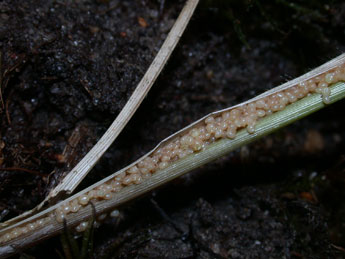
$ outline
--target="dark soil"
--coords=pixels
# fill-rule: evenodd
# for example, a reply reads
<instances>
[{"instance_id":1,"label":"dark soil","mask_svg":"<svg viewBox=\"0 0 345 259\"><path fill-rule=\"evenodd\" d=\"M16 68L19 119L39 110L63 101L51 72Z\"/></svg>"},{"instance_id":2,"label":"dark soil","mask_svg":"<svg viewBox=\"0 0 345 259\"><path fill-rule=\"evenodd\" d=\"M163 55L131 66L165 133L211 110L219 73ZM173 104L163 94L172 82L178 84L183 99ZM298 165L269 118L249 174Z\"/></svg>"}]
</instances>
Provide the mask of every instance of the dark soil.
<instances>
[{"instance_id":1,"label":"dark soil","mask_svg":"<svg viewBox=\"0 0 345 259\"><path fill-rule=\"evenodd\" d=\"M156 54L185 1L118 1L114 0L64 1L4 1L0 2L1 99L0 104L0 220L6 220L36 206L97 141L124 105ZM345 204L345 141L344 101L340 102L253 144L242 148L217 161L181 178L153 193L124 207L118 220L109 220L94 233L94 258L345 258ZM133 161L151 149L161 140L209 112L236 104L301 74L345 51L345 4L340 1L296 1L291 6L290 1L205 1L201 2L190 24L168 64L146 99L124 131L82 184L85 187ZM37 258L57 257L62 251L59 239L54 238L25 252Z\"/></svg>"}]
</instances>

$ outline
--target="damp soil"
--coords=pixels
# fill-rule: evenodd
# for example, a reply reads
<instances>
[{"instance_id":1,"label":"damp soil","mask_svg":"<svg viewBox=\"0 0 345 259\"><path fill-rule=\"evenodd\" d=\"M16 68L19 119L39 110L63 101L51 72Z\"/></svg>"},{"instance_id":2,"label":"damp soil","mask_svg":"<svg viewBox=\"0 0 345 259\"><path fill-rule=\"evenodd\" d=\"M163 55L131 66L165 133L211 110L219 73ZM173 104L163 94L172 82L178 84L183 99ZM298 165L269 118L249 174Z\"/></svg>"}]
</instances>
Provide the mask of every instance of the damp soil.
<instances>
[{"instance_id":1,"label":"damp soil","mask_svg":"<svg viewBox=\"0 0 345 259\"><path fill-rule=\"evenodd\" d=\"M118 1L114 0L64 1L13 1L5 0L0 2L0 91L0 220L4 221L35 207L98 140L125 104L156 54L183 5L184 1ZM93 257L100 258L345 258L345 205L345 141L344 101L340 101L294 124L195 171L123 207L117 219L108 219L94 232ZM84 181L81 188L97 181L135 160L150 150L161 140L207 113L239 103L292 78L302 74L345 51L345 4L340 1L278 1L205 1L201 2L180 42L159 78L139 109L116 141ZM24 252L36 258L57 257L63 252L59 238L53 238Z\"/></svg>"}]
</instances>

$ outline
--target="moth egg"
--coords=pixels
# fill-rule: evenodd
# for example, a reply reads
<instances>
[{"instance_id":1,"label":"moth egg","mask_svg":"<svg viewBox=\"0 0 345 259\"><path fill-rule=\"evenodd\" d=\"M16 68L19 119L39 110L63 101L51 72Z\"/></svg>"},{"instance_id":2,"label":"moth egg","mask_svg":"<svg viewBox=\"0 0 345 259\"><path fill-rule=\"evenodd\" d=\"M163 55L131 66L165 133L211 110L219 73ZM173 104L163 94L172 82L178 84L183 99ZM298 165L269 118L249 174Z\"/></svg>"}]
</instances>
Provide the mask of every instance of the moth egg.
<instances>
[{"instance_id":1,"label":"moth egg","mask_svg":"<svg viewBox=\"0 0 345 259\"><path fill-rule=\"evenodd\" d=\"M297 94L297 98L300 99L304 97L306 95L302 92L304 91L299 90Z\"/></svg>"},{"instance_id":2,"label":"moth egg","mask_svg":"<svg viewBox=\"0 0 345 259\"><path fill-rule=\"evenodd\" d=\"M264 117L265 115L265 111L263 110L257 110L257 113L258 117Z\"/></svg>"},{"instance_id":3,"label":"moth egg","mask_svg":"<svg viewBox=\"0 0 345 259\"><path fill-rule=\"evenodd\" d=\"M303 95L306 95L309 91L309 87L307 83L306 85L301 88L301 93L302 91Z\"/></svg>"},{"instance_id":4,"label":"moth egg","mask_svg":"<svg viewBox=\"0 0 345 259\"><path fill-rule=\"evenodd\" d=\"M202 143L201 149L205 149L207 145L207 142L202 141L201 143Z\"/></svg>"},{"instance_id":5,"label":"moth egg","mask_svg":"<svg viewBox=\"0 0 345 259\"><path fill-rule=\"evenodd\" d=\"M279 111L283 110L284 109L286 105L283 103L282 102L279 106Z\"/></svg>"},{"instance_id":6,"label":"moth egg","mask_svg":"<svg viewBox=\"0 0 345 259\"><path fill-rule=\"evenodd\" d=\"M321 94L324 96L329 96L331 92L330 88L327 87L321 90Z\"/></svg>"},{"instance_id":7,"label":"moth egg","mask_svg":"<svg viewBox=\"0 0 345 259\"><path fill-rule=\"evenodd\" d=\"M237 108L233 109L230 111L230 117L232 118L236 118L241 115L239 114L241 113L239 109Z\"/></svg>"},{"instance_id":8,"label":"moth egg","mask_svg":"<svg viewBox=\"0 0 345 259\"><path fill-rule=\"evenodd\" d=\"M309 87L309 92L314 92L316 89L317 85L314 83L312 84L310 84Z\"/></svg>"},{"instance_id":9,"label":"moth egg","mask_svg":"<svg viewBox=\"0 0 345 259\"><path fill-rule=\"evenodd\" d=\"M320 76L316 76L315 78L314 76L314 80L317 82L318 82L322 79L321 78Z\"/></svg>"},{"instance_id":10,"label":"moth egg","mask_svg":"<svg viewBox=\"0 0 345 259\"><path fill-rule=\"evenodd\" d=\"M299 87L304 87L305 86L307 82L303 81L299 83Z\"/></svg>"},{"instance_id":11,"label":"moth egg","mask_svg":"<svg viewBox=\"0 0 345 259\"><path fill-rule=\"evenodd\" d=\"M147 156L149 157L146 157L144 161L145 161L147 166L154 163L154 162L151 156ZM169 150L170 153L172 149L173 151L174 144L172 143L171 142L172 146Z\"/></svg>"},{"instance_id":12,"label":"moth egg","mask_svg":"<svg viewBox=\"0 0 345 259\"><path fill-rule=\"evenodd\" d=\"M345 77L345 73L344 68L342 69L337 69L335 72L334 78L334 82L340 81L344 81Z\"/></svg>"},{"instance_id":13,"label":"moth egg","mask_svg":"<svg viewBox=\"0 0 345 259\"><path fill-rule=\"evenodd\" d=\"M128 173L133 174L140 172L139 171L138 167L136 166L132 166L132 167L128 169Z\"/></svg>"},{"instance_id":14,"label":"moth egg","mask_svg":"<svg viewBox=\"0 0 345 259\"><path fill-rule=\"evenodd\" d=\"M107 193L103 186L101 186L101 188L97 190L96 194L97 192L97 197L99 198L103 198L106 194Z\"/></svg>"},{"instance_id":15,"label":"moth egg","mask_svg":"<svg viewBox=\"0 0 345 259\"><path fill-rule=\"evenodd\" d=\"M88 222L82 222L74 229L78 232L82 232L86 230L88 226Z\"/></svg>"},{"instance_id":16,"label":"moth egg","mask_svg":"<svg viewBox=\"0 0 345 259\"><path fill-rule=\"evenodd\" d=\"M221 138L223 135L223 131L220 129L216 129L215 134L215 138Z\"/></svg>"},{"instance_id":17,"label":"moth egg","mask_svg":"<svg viewBox=\"0 0 345 259\"><path fill-rule=\"evenodd\" d=\"M261 109L265 107L265 101L261 99L257 101L256 102L256 106L257 108L261 108Z\"/></svg>"},{"instance_id":18,"label":"moth egg","mask_svg":"<svg viewBox=\"0 0 345 259\"><path fill-rule=\"evenodd\" d=\"M231 139L234 139L236 136L236 130L230 129L228 129L226 133L226 136Z\"/></svg>"},{"instance_id":19,"label":"moth egg","mask_svg":"<svg viewBox=\"0 0 345 259\"><path fill-rule=\"evenodd\" d=\"M62 209L63 213L68 214L69 213L71 208L70 207L68 203L67 204L63 204L62 207Z\"/></svg>"},{"instance_id":20,"label":"moth egg","mask_svg":"<svg viewBox=\"0 0 345 259\"><path fill-rule=\"evenodd\" d=\"M87 205L89 201L89 199L88 195L84 195L86 194L79 196L78 198L79 204L83 205Z\"/></svg>"},{"instance_id":21,"label":"moth egg","mask_svg":"<svg viewBox=\"0 0 345 259\"><path fill-rule=\"evenodd\" d=\"M171 153L172 149L166 149L164 153L163 152L162 157L165 156L166 156L170 157L171 155ZM146 168L148 164L146 162Z\"/></svg>"},{"instance_id":22,"label":"moth egg","mask_svg":"<svg viewBox=\"0 0 345 259\"><path fill-rule=\"evenodd\" d=\"M287 98L288 98L290 103L293 103L297 101L297 97L293 94L291 92L287 92Z\"/></svg>"},{"instance_id":23,"label":"moth egg","mask_svg":"<svg viewBox=\"0 0 345 259\"><path fill-rule=\"evenodd\" d=\"M248 125L246 129L247 129L248 133L253 134L255 131L255 124L252 124Z\"/></svg>"},{"instance_id":24,"label":"moth egg","mask_svg":"<svg viewBox=\"0 0 345 259\"><path fill-rule=\"evenodd\" d=\"M125 172L121 172L121 173L116 175L115 178L115 180L120 181L126 176Z\"/></svg>"},{"instance_id":25,"label":"moth egg","mask_svg":"<svg viewBox=\"0 0 345 259\"><path fill-rule=\"evenodd\" d=\"M75 213L75 212L79 211L80 207L81 207L75 199L71 204L71 212Z\"/></svg>"},{"instance_id":26,"label":"moth egg","mask_svg":"<svg viewBox=\"0 0 345 259\"><path fill-rule=\"evenodd\" d=\"M209 143L214 143L216 139L213 135L209 140ZM186 150L187 154L189 154L189 152L190 151ZM191 153L192 153L192 152L191 151Z\"/></svg>"},{"instance_id":27,"label":"moth egg","mask_svg":"<svg viewBox=\"0 0 345 259\"><path fill-rule=\"evenodd\" d=\"M330 73L326 74L325 78L325 82L329 84L333 82L334 77L334 73Z\"/></svg>"},{"instance_id":28,"label":"moth egg","mask_svg":"<svg viewBox=\"0 0 345 259\"><path fill-rule=\"evenodd\" d=\"M328 84L324 82L320 82L318 85L319 88L325 88L329 85Z\"/></svg>"},{"instance_id":29,"label":"moth egg","mask_svg":"<svg viewBox=\"0 0 345 259\"><path fill-rule=\"evenodd\" d=\"M294 86L289 89L290 91L293 95L297 95L299 91L298 87L296 86Z\"/></svg>"},{"instance_id":30,"label":"moth egg","mask_svg":"<svg viewBox=\"0 0 345 259\"><path fill-rule=\"evenodd\" d=\"M275 101L273 97L270 97L267 101L267 102L269 106L270 107L271 107L275 105Z\"/></svg>"},{"instance_id":31,"label":"moth egg","mask_svg":"<svg viewBox=\"0 0 345 259\"><path fill-rule=\"evenodd\" d=\"M172 149L173 149L174 144L171 142L165 147L169 150ZM148 159L150 158L148 157L147 157Z\"/></svg>"},{"instance_id":32,"label":"moth egg","mask_svg":"<svg viewBox=\"0 0 345 259\"><path fill-rule=\"evenodd\" d=\"M20 231L22 234L25 234L29 232L29 229L26 227L22 227Z\"/></svg>"},{"instance_id":33,"label":"moth egg","mask_svg":"<svg viewBox=\"0 0 345 259\"><path fill-rule=\"evenodd\" d=\"M28 225L29 230L32 230L30 231L35 230L35 228L36 228L34 224L30 223Z\"/></svg>"},{"instance_id":34,"label":"moth egg","mask_svg":"<svg viewBox=\"0 0 345 259\"><path fill-rule=\"evenodd\" d=\"M113 188L116 187L121 186L121 183L119 181L113 180L112 180L111 184Z\"/></svg>"},{"instance_id":35,"label":"moth egg","mask_svg":"<svg viewBox=\"0 0 345 259\"><path fill-rule=\"evenodd\" d=\"M141 183L142 179L142 177L138 174L133 174L132 177L132 181L136 184L137 184Z\"/></svg>"},{"instance_id":36,"label":"moth egg","mask_svg":"<svg viewBox=\"0 0 345 259\"><path fill-rule=\"evenodd\" d=\"M151 174L149 171L148 173L142 174L142 178L145 179L149 178L150 176L151 178Z\"/></svg>"},{"instance_id":37,"label":"moth egg","mask_svg":"<svg viewBox=\"0 0 345 259\"><path fill-rule=\"evenodd\" d=\"M271 111L279 111L279 106L280 105L277 104L273 105L271 109L273 110Z\"/></svg>"},{"instance_id":38,"label":"moth egg","mask_svg":"<svg viewBox=\"0 0 345 259\"><path fill-rule=\"evenodd\" d=\"M282 91L280 92L279 92L275 95L277 96L277 100L280 100L283 96L284 98L284 92Z\"/></svg>"},{"instance_id":39,"label":"moth egg","mask_svg":"<svg viewBox=\"0 0 345 259\"><path fill-rule=\"evenodd\" d=\"M341 73L342 72L338 69L334 71L334 77L332 83L334 82L338 82L340 77L339 77Z\"/></svg>"},{"instance_id":40,"label":"moth egg","mask_svg":"<svg viewBox=\"0 0 345 259\"><path fill-rule=\"evenodd\" d=\"M227 121L224 121L220 123L219 128L222 130L226 130L228 126L228 125Z\"/></svg>"},{"instance_id":41,"label":"moth egg","mask_svg":"<svg viewBox=\"0 0 345 259\"><path fill-rule=\"evenodd\" d=\"M152 159L152 163L155 164L157 164L159 160L158 156L155 155Z\"/></svg>"},{"instance_id":42,"label":"moth egg","mask_svg":"<svg viewBox=\"0 0 345 259\"><path fill-rule=\"evenodd\" d=\"M111 217L115 218L119 216L120 214L119 210L113 210L112 212L111 210L110 217Z\"/></svg>"},{"instance_id":43,"label":"moth egg","mask_svg":"<svg viewBox=\"0 0 345 259\"><path fill-rule=\"evenodd\" d=\"M248 121L251 122L249 121L256 122L257 118L257 116L255 112L251 113L248 117Z\"/></svg>"},{"instance_id":44,"label":"moth egg","mask_svg":"<svg viewBox=\"0 0 345 259\"><path fill-rule=\"evenodd\" d=\"M162 149L160 148L158 148L154 153L155 156L159 156L162 152Z\"/></svg>"},{"instance_id":45,"label":"moth egg","mask_svg":"<svg viewBox=\"0 0 345 259\"><path fill-rule=\"evenodd\" d=\"M307 81L307 85L310 85L315 83L315 79L313 78L312 78Z\"/></svg>"},{"instance_id":46,"label":"moth egg","mask_svg":"<svg viewBox=\"0 0 345 259\"><path fill-rule=\"evenodd\" d=\"M140 172L141 174L145 174L149 173L149 169L145 167L144 168L140 168Z\"/></svg>"},{"instance_id":47,"label":"moth egg","mask_svg":"<svg viewBox=\"0 0 345 259\"><path fill-rule=\"evenodd\" d=\"M15 228L11 233L12 238L17 238L20 234L18 230L18 228Z\"/></svg>"},{"instance_id":48,"label":"moth egg","mask_svg":"<svg viewBox=\"0 0 345 259\"><path fill-rule=\"evenodd\" d=\"M133 184L132 183L132 178L130 174L129 176L127 176L123 179L122 184L127 185Z\"/></svg>"},{"instance_id":49,"label":"moth egg","mask_svg":"<svg viewBox=\"0 0 345 259\"><path fill-rule=\"evenodd\" d=\"M199 130L195 129L192 129L190 133L190 134L193 138L197 138L200 134Z\"/></svg>"},{"instance_id":50,"label":"moth egg","mask_svg":"<svg viewBox=\"0 0 345 259\"><path fill-rule=\"evenodd\" d=\"M205 126L201 126L199 130L200 134L205 134L206 133L206 129Z\"/></svg>"},{"instance_id":51,"label":"moth egg","mask_svg":"<svg viewBox=\"0 0 345 259\"><path fill-rule=\"evenodd\" d=\"M168 162L170 159L171 158L167 156L163 156L161 159L162 162Z\"/></svg>"},{"instance_id":52,"label":"moth egg","mask_svg":"<svg viewBox=\"0 0 345 259\"><path fill-rule=\"evenodd\" d=\"M205 123L208 124L214 123L215 121L214 117L213 116L209 116L209 117L205 119Z\"/></svg>"},{"instance_id":53,"label":"moth egg","mask_svg":"<svg viewBox=\"0 0 345 259\"><path fill-rule=\"evenodd\" d=\"M56 211L55 218L57 222L62 223L65 218L65 214L61 211Z\"/></svg>"},{"instance_id":54,"label":"moth egg","mask_svg":"<svg viewBox=\"0 0 345 259\"><path fill-rule=\"evenodd\" d=\"M171 154L172 159L174 159L178 154L178 150L173 150Z\"/></svg>"},{"instance_id":55,"label":"moth egg","mask_svg":"<svg viewBox=\"0 0 345 259\"><path fill-rule=\"evenodd\" d=\"M215 122L218 123L220 123L222 119L219 115L218 117L215 118Z\"/></svg>"},{"instance_id":56,"label":"moth egg","mask_svg":"<svg viewBox=\"0 0 345 259\"><path fill-rule=\"evenodd\" d=\"M289 103L289 100L286 94L284 94L284 96L280 99L280 103L284 103L285 105Z\"/></svg>"},{"instance_id":57,"label":"moth egg","mask_svg":"<svg viewBox=\"0 0 345 259\"><path fill-rule=\"evenodd\" d=\"M245 126L246 122L246 119L242 117L243 118L239 118L234 121L234 122L237 127L241 127Z\"/></svg>"},{"instance_id":58,"label":"moth egg","mask_svg":"<svg viewBox=\"0 0 345 259\"><path fill-rule=\"evenodd\" d=\"M90 190L87 194L88 199L90 200L95 199L97 195L97 191L95 190Z\"/></svg>"},{"instance_id":59,"label":"moth egg","mask_svg":"<svg viewBox=\"0 0 345 259\"><path fill-rule=\"evenodd\" d=\"M107 193L104 195L104 199L109 200L111 199L113 195L111 193Z\"/></svg>"},{"instance_id":60,"label":"moth egg","mask_svg":"<svg viewBox=\"0 0 345 259\"><path fill-rule=\"evenodd\" d=\"M208 132L207 131L204 135L204 138L202 139L209 140L211 138L211 134Z\"/></svg>"},{"instance_id":61,"label":"moth egg","mask_svg":"<svg viewBox=\"0 0 345 259\"><path fill-rule=\"evenodd\" d=\"M44 221L43 219L38 219L40 220L36 221L36 226L39 227L43 226L45 222Z\"/></svg>"},{"instance_id":62,"label":"moth egg","mask_svg":"<svg viewBox=\"0 0 345 259\"><path fill-rule=\"evenodd\" d=\"M192 148L193 148L194 151L200 151L202 148L202 143L200 141L196 140L193 144Z\"/></svg>"},{"instance_id":63,"label":"moth egg","mask_svg":"<svg viewBox=\"0 0 345 259\"><path fill-rule=\"evenodd\" d=\"M145 165L144 161L140 161L138 164L138 167L141 168L145 167Z\"/></svg>"},{"instance_id":64,"label":"moth egg","mask_svg":"<svg viewBox=\"0 0 345 259\"><path fill-rule=\"evenodd\" d=\"M122 183L121 185L114 187L113 186L112 192L118 192L123 188Z\"/></svg>"},{"instance_id":65,"label":"moth egg","mask_svg":"<svg viewBox=\"0 0 345 259\"><path fill-rule=\"evenodd\" d=\"M148 171L153 171L155 168L155 164L152 162L148 164L147 167ZM171 153L172 158L174 156L174 152L176 152L174 151L172 152Z\"/></svg>"},{"instance_id":66,"label":"moth egg","mask_svg":"<svg viewBox=\"0 0 345 259\"><path fill-rule=\"evenodd\" d=\"M330 104L331 101L329 96L324 96L322 97L323 103L328 104Z\"/></svg>"},{"instance_id":67,"label":"moth egg","mask_svg":"<svg viewBox=\"0 0 345 259\"><path fill-rule=\"evenodd\" d=\"M238 131L237 130L237 128L235 124L230 124L228 128L228 130Z\"/></svg>"},{"instance_id":68,"label":"moth egg","mask_svg":"<svg viewBox=\"0 0 345 259\"><path fill-rule=\"evenodd\" d=\"M191 136L187 135L188 136L183 136L181 139L181 144L182 146L186 146L190 145L193 141L193 138Z\"/></svg>"},{"instance_id":69,"label":"moth egg","mask_svg":"<svg viewBox=\"0 0 345 259\"><path fill-rule=\"evenodd\" d=\"M177 139L174 143L174 149L179 149L180 145L180 141L178 137L178 141ZM201 134L201 130L199 129L198 130Z\"/></svg>"},{"instance_id":70,"label":"moth egg","mask_svg":"<svg viewBox=\"0 0 345 259\"><path fill-rule=\"evenodd\" d=\"M230 119L230 112L223 112L222 117L225 121L226 120Z\"/></svg>"},{"instance_id":71,"label":"moth egg","mask_svg":"<svg viewBox=\"0 0 345 259\"><path fill-rule=\"evenodd\" d=\"M166 162L163 162L159 163L159 168L162 169L166 168L168 165L168 163Z\"/></svg>"},{"instance_id":72,"label":"moth egg","mask_svg":"<svg viewBox=\"0 0 345 259\"><path fill-rule=\"evenodd\" d=\"M280 98L278 103L280 104L284 104L284 105L288 104L289 100L285 94L282 94L284 95Z\"/></svg>"},{"instance_id":73,"label":"moth egg","mask_svg":"<svg viewBox=\"0 0 345 259\"><path fill-rule=\"evenodd\" d=\"M111 192L112 190L112 188L111 183L107 184L106 182L105 186L105 190L108 192Z\"/></svg>"},{"instance_id":74,"label":"moth egg","mask_svg":"<svg viewBox=\"0 0 345 259\"><path fill-rule=\"evenodd\" d=\"M185 150L180 150L178 153L179 158L181 159L185 157L186 155L187 157L187 154Z\"/></svg>"},{"instance_id":75,"label":"moth egg","mask_svg":"<svg viewBox=\"0 0 345 259\"><path fill-rule=\"evenodd\" d=\"M249 113L255 112L256 108L256 104L252 102L253 103L249 103L248 105L248 109Z\"/></svg>"}]
</instances>

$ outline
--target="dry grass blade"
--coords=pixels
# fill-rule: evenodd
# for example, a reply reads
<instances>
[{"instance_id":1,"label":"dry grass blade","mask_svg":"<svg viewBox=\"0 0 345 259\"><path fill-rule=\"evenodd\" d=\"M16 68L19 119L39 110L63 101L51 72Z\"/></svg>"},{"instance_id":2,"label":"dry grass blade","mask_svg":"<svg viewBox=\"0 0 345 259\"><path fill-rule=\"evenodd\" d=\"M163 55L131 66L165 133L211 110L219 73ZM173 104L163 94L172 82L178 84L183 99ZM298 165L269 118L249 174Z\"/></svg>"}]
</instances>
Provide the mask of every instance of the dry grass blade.
<instances>
[{"instance_id":1,"label":"dry grass blade","mask_svg":"<svg viewBox=\"0 0 345 259\"><path fill-rule=\"evenodd\" d=\"M189 21L198 3L198 0L188 0L158 53L123 109L105 133L92 149L88 153L66 176L57 187L51 191L46 200L48 200L58 195L63 192L68 194L72 192L84 178L113 142L123 129L135 112L147 94L163 68L177 44Z\"/></svg>"},{"instance_id":2,"label":"dry grass blade","mask_svg":"<svg viewBox=\"0 0 345 259\"><path fill-rule=\"evenodd\" d=\"M199 1L200 0L188 0L182 10L176 21L159 51L150 66L123 109L102 137L96 144L85 156L66 176L49 194L44 201L31 211L28 211L17 217L0 224L1 227L5 227L31 215L35 212L41 209L46 202L53 200L54 197L59 198L67 194L70 194L86 176L121 132L133 115L147 94L163 68L177 44L190 20Z\"/></svg>"}]
</instances>

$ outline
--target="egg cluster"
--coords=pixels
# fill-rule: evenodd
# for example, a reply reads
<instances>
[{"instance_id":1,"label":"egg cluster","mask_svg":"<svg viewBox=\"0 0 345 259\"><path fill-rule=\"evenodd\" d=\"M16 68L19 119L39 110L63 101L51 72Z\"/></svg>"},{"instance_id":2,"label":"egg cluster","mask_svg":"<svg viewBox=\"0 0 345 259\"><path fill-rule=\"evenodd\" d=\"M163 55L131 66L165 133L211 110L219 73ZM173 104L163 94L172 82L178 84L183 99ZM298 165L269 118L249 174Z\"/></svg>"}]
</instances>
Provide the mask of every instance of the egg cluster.
<instances>
[{"instance_id":1,"label":"egg cluster","mask_svg":"<svg viewBox=\"0 0 345 259\"><path fill-rule=\"evenodd\" d=\"M139 184L145 179L149 177L157 171L165 168L171 163L188 155L201 150L218 139L223 138L227 138L234 139L238 130L244 128L250 133L254 133L256 122L261 118L278 111L284 109L286 105L293 103L311 93L317 92L321 94L324 102L329 104L330 89L327 87L332 83L345 80L345 70L343 65L337 69L328 73L303 82L280 92L225 112L216 116L210 116L205 119L202 125L199 125L191 129L184 135L176 137L165 145L159 148L150 155L145 158L125 171L117 175L111 180L80 196L76 199L62 206L56 210L56 220L62 222L64 217L68 214L76 212L80 207L88 204L90 200L94 200L111 199L114 193L118 192L125 187L134 184Z\"/></svg>"},{"instance_id":2,"label":"egg cluster","mask_svg":"<svg viewBox=\"0 0 345 259\"><path fill-rule=\"evenodd\" d=\"M93 225L95 228L99 227L101 222L103 221L109 216L113 218L115 218L119 217L119 213L120 214L118 210L114 210L107 214L102 214L100 215L94 220ZM84 232L89 226L90 222L84 221L75 227L76 232Z\"/></svg>"},{"instance_id":3,"label":"egg cluster","mask_svg":"<svg viewBox=\"0 0 345 259\"><path fill-rule=\"evenodd\" d=\"M24 226L15 228L9 232L0 237L0 243L6 242L9 241L29 232L35 231L35 230L40 228L44 226L49 222L50 218L49 217L45 217L37 220L35 222L29 223Z\"/></svg>"},{"instance_id":4,"label":"egg cluster","mask_svg":"<svg viewBox=\"0 0 345 259\"><path fill-rule=\"evenodd\" d=\"M286 106L299 100L311 93L320 93L324 103L329 103L330 90L328 86L333 83L340 81L345 81L345 66L344 64L331 71L323 74L279 92L265 97L214 116L209 116L201 123L191 129L184 135L175 137L168 143L160 147L151 154L138 162L125 171L118 174L111 180L81 195L73 200L63 204L55 210L54 214L55 218L58 222L62 222L66 216L71 213L75 213L82 207L88 205L90 201L104 200L111 199L113 195L127 186L140 183L157 171L166 168L169 164L190 154L197 152L201 150L218 139L225 138L234 139L238 130L246 128L249 133L254 133L256 124L259 119L278 111L283 110ZM9 234L0 238L0 242L14 238L20 234L14 230ZM78 232L83 231L87 228L87 222L83 222L75 228ZM27 227L26 230L34 230L34 228Z\"/></svg>"}]
</instances>

